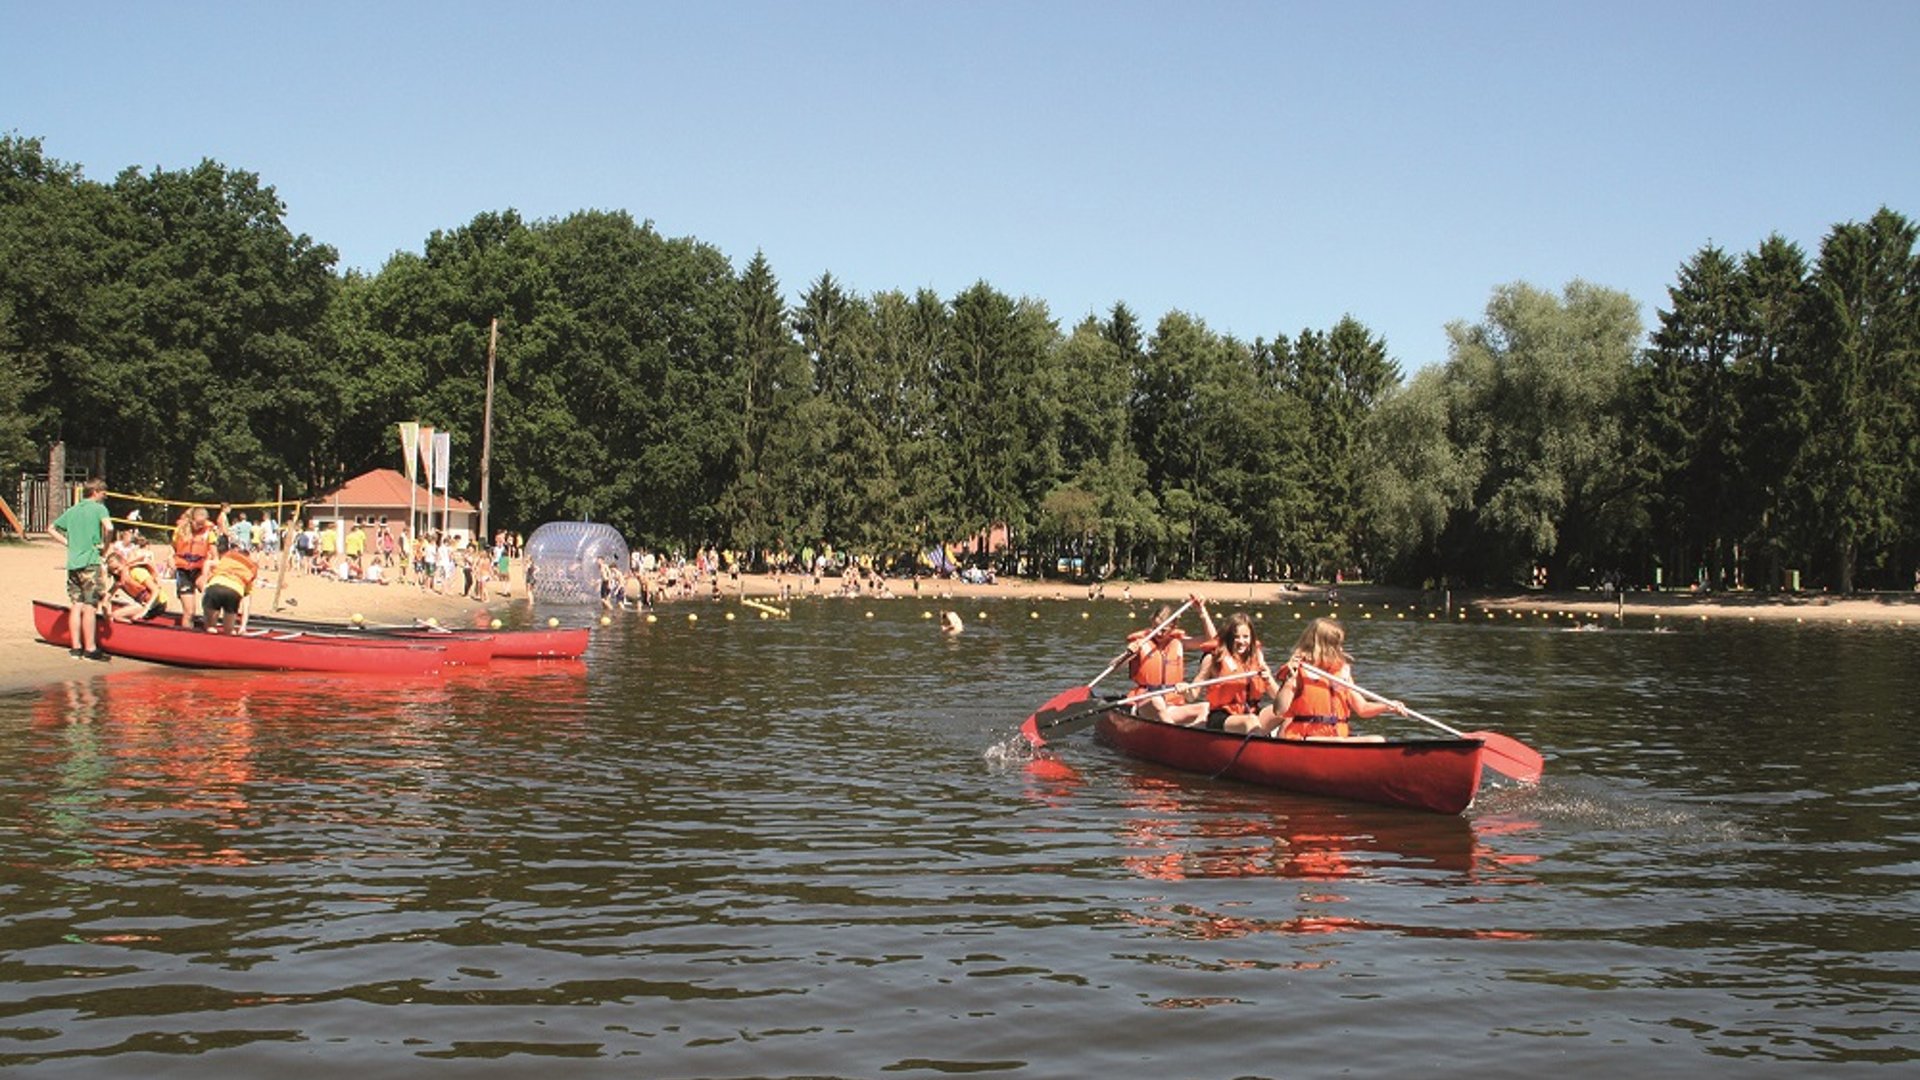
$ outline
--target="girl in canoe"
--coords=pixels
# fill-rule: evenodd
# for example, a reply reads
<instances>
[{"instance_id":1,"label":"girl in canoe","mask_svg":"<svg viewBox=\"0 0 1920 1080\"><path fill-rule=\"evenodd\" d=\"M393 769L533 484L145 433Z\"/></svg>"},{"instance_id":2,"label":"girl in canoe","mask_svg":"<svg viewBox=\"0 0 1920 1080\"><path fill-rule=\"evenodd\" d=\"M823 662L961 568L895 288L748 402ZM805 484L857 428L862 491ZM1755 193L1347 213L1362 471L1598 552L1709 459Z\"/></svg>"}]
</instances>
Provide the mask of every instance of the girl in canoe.
<instances>
[{"instance_id":1,"label":"girl in canoe","mask_svg":"<svg viewBox=\"0 0 1920 1080\"><path fill-rule=\"evenodd\" d=\"M1185 726L1204 722L1208 712L1207 702L1186 702L1184 632L1170 625L1175 609L1170 605L1163 605L1156 614L1154 622L1160 631L1140 630L1129 634L1129 671L1133 684L1132 696L1140 699L1133 710L1142 717ZM1205 604L1195 599L1203 613Z\"/></svg>"},{"instance_id":2,"label":"girl in canoe","mask_svg":"<svg viewBox=\"0 0 1920 1080\"><path fill-rule=\"evenodd\" d=\"M1332 618L1317 618L1310 623L1300 637L1280 679L1272 712L1265 726L1277 738L1359 738L1379 742L1380 736L1351 737L1349 717L1371 718L1390 710L1406 716L1406 707L1398 701L1383 702L1366 699L1345 688L1305 672L1304 665L1309 665L1353 683L1350 659L1344 649L1344 629Z\"/></svg>"},{"instance_id":3,"label":"girl in canoe","mask_svg":"<svg viewBox=\"0 0 1920 1080\"><path fill-rule=\"evenodd\" d=\"M1240 733L1264 727L1271 714L1262 712L1261 703L1272 689L1269 671L1251 620L1244 612L1237 612L1226 619L1224 633L1211 633L1213 647L1207 652L1199 670L1198 682L1244 673L1246 677L1220 682L1205 688L1208 710L1203 721L1206 728ZM1202 608L1202 617L1211 632L1213 626Z\"/></svg>"}]
</instances>

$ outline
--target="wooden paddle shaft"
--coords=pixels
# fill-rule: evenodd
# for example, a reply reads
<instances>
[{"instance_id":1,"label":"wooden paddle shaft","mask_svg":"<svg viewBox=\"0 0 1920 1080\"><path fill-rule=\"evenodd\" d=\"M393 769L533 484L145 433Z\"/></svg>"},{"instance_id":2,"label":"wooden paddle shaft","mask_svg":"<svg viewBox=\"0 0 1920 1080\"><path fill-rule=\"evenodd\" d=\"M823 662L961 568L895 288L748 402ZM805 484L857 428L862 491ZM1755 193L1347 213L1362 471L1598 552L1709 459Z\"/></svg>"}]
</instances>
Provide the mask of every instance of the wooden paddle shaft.
<instances>
[{"instance_id":1,"label":"wooden paddle shaft","mask_svg":"<svg viewBox=\"0 0 1920 1080\"><path fill-rule=\"evenodd\" d=\"M1209 679L1184 684L1184 689L1190 690L1264 674L1256 669L1248 669L1242 671ZM1169 686L1137 695L1129 695L1119 704L1132 704L1152 698L1181 691L1182 686Z\"/></svg>"}]
</instances>

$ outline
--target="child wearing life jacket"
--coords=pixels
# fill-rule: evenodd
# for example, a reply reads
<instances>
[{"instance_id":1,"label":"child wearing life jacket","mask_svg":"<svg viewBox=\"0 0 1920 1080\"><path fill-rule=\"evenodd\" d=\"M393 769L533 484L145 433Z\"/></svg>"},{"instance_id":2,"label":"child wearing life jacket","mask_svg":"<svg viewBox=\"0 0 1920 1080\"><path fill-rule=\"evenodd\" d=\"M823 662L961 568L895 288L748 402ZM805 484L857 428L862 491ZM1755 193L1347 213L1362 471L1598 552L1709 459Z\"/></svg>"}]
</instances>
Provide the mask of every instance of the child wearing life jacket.
<instances>
[{"instance_id":1,"label":"child wearing life jacket","mask_svg":"<svg viewBox=\"0 0 1920 1080\"><path fill-rule=\"evenodd\" d=\"M1205 688L1208 711L1203 724L1210 729L1240 733L1263 727L1271 715L1261 704L1272 689L1269 671L1250 618L1243 612L1236 612L1226 620L1224 632L1215 634L1200 667L1198 682L1246 673L1243 677L1215 683Z\"/></svg>"},{"instance_id":2,"label":"child wearing life jacket","mask_svg":"<svg viewBox=\"0 0 1920 1080\"><path fill-rule=\"evenodd\" d=\"M1128 640L1129 672L1134 686L1130 696L1139 699L1133 710L1142 717L1185 726L1204 722L1210 708L1205 700L1188 702L1189 691L1185 678L1185 632L1170 625L1175 608L1163 604L1154 617L1158 633L1142 630L1131 632Z\"/></svg>"},{"instance_id":3,"label":"child wearing life jacket","mask_svg":"<svg viewBox=\"0 0 1920 1080\"><path fill-rule=\"evenodd\" d=\"M1352 736L1348 717L1372 718L1390 710L1406 716L1406 707L1398 701L1377 701L1366 699L1342 686L1305 672L1305 664L1353 683L1350 659L1344 648L1344 628L1332 618L1318 618L1309 623L1299 639L1284 671L1279 676L1280 683L1272 711L1272 720L1280 721L1278 730L1272 732L1277 738L1350 738L1380 741L1380 736Z\"/></svg>"},{"instance_id":4,"label":"child wearing life jacket","mask_svg":"<svg viewBox=\"0 0 1920 1080\"><path fill-rule=\"evenodd\" d=\"M158 579L152 568L151 556L142 548L135 547L130 555L116 551L108 556L106 565L111 585L105 601L107 616L114 621L126 622L150 617L166 608Z\"/></svg>"},{"instance_id":5,"label":"child wearing life jacket","mask_svg":"<svg viewBox=\"0 0 1920 1080\"><path fill-rule=\"evenodd\" d=\"M207 568L202 600L208 632L245 632L250 608L250 598L258 573L258 565L249 553L235 547L223 552L216 562Z\"/></svg>"}]
</instances>

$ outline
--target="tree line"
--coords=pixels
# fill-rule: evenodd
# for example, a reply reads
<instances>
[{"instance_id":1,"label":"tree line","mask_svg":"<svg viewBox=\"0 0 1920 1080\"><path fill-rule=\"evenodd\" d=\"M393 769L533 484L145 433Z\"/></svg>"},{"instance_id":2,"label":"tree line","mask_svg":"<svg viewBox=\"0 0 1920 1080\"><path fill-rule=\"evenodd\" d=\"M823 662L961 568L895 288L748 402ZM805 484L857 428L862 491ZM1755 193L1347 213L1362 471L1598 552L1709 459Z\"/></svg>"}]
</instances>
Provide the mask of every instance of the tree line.
<instances>
[{"instance_id":1,"label":"tree line","mask_svg":"<svg viewBox=\"0 0 1920 1080\"><path fill-rule=\"evenodd\" d=\"M0 136L0 459L32 470L51 440L106 448L116 488L182 498L245 500L326 488L371 467L397 464L396 420L418 419L452 433L456 495L477 486L489 321L500 320L489 510L507 528L589 516L659 548L714 543L752 553L819 544L886 557L1004 527L1034 566L1075 555L1089 568L1124 575L1328 579L1341 572L1409 583L1622 582L1778 586L1799 570L1809 586L1908 585L1920 552L1920 307L1914 225L1892 210L1833 227L1813 258L1777 235L1738 257L1709 244L1682 266L1650 335L1628 295L1577 280L1555 294L1520 282L1496 289L1480 319L1449 325L1448 359L1406 379L1384 341L1356 319L1245 342L1174 310L1149 326L1124 303L1065 327L1042 302L977 283L950 297L923 290L858 293L824 272L790 302L763 254L739 268L710 243L665 236L621 211L585 211L541 222L492 211L393 256L377 273L337 272L334 249L288 230L277 194L255 175L207 160L188 170L128 169L106 184L45 155L39 139Z\"/></svg>"}]
</instances>

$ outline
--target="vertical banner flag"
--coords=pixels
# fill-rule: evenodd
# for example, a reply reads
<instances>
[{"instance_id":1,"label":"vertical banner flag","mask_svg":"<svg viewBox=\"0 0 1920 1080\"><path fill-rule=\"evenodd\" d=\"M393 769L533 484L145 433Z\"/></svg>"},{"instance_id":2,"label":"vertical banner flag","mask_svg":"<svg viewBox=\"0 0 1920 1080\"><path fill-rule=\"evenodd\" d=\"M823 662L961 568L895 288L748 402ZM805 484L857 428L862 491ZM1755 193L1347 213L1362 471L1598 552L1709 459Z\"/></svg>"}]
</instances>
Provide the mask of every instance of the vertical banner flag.
<instances>
[{"instance_id":1,"label":"vertical banner flag","mask_svg":"<svg viewBox=\"0 0 1920 1080\"><path fill-rule=\"evenodd\" d=\"M406 467L406 475L410 484L416 481L417 474L416 465L416 456L420 426L419 422L399 422L398 425L401 448Z\"/></svg>"},{"instance_id":2,"label":"vertical banner flag","mask_svg":"<svg viewBox=\"0 0 1920 1080\"><path fill-rule=\"evenodd\" d=\"M430 488L432 484L432 453L434 438L434 430L431 425L422 425L419 430L419 440L417 445L422 482Z\"/></svg>"},{"instance_id":3,"label":"vertical banner flag","mask_svg":"<svg viewBox=\"0 0 1920 1080\"><path fill-rule=\"evenodd\" d=\"M450 433L445 431L434 432L434 447L433 482L444 491L448 489L449 481L450 449Z\"/></svg>"}]
</instances>

